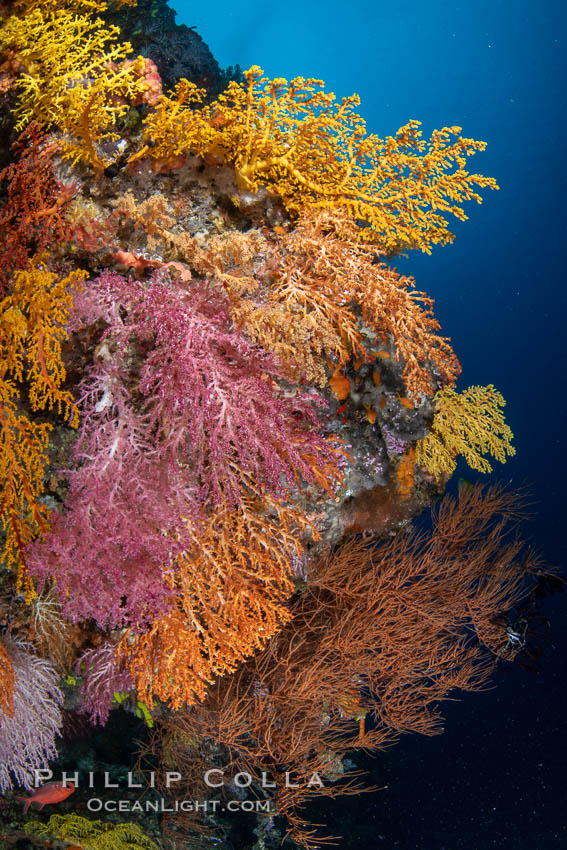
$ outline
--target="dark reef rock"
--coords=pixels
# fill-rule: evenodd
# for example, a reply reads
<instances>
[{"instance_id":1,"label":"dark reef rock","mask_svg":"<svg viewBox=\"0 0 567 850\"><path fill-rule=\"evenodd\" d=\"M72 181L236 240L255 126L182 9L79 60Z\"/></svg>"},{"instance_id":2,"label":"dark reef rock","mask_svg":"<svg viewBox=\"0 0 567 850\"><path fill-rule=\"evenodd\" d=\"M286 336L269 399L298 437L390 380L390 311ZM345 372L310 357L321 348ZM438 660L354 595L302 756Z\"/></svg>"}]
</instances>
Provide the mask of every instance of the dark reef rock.
<instances>
[{"instance_id":1,"label":"dark reef rock","mask_svg":"<svg viewBox=\"0 0 567 850\"><path fill-rule=\"evenodd\" d=\"M131 43L135 53L154 60L162 79L164 92L172 89L180 78L185 78L206 89L210 100L219 94L231 78L240 79L239 68L222 71L209 48L194 28L175 22L176 12L168 5L167 0L138 0L137 7L126 7L116 10L110 9L104 16L105 20L120 27L123 38Z\"/></svg>"}]
</instances>

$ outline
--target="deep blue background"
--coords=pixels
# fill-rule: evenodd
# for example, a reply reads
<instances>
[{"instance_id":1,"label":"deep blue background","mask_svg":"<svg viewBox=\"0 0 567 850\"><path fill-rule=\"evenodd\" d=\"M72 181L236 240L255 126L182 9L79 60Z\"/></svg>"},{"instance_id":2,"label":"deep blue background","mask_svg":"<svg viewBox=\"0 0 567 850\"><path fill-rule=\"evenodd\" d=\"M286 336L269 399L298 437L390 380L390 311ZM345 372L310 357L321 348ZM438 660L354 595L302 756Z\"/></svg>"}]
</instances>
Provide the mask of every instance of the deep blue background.
<instances>
[{"instance_id":1,"label":"deep blue background","mask_svg":"<svg viewBox=\"0 0 567 850\"><path fill-rule=\"evenodd\" d=\"M565 567L567 517L565 513L565 313L566 309L564 248L567 241L566 192L566 3L561 0L473 0L407 0L363 2L225 2L202 4L172 0L180 22L195 26L222 66L259 64L269 76L321 77L338 98L357 91L369 132L391 135L411 117L422 121L424 135L443 125L462 125L464 135L488 142L488 150L469 161L471 170L496 177L501 191L484 193L483 205L468 204L469 222L454 224L455 244L435 249L432 257L414 253L398 262L399 269L416 277L417 285L436 299L436 313L464 366L459 387L493 382L507 400L506 416L515 434L517 457L495 471L495 476L529 486L539 510L530 532L550 563ZM532 674L513 668L497 675L495 691L464 696L459 704L445 704L446 734L435 739L409 738L375 761L376 779L389 782L386 790L333 806L345 848L403 848L409 850L483 850L491 847L537 850L567 847L565 775L564 662L567 641L564 594L551 599L545 607L554 627L541 672Z\"/></svg>"}]
</instances>

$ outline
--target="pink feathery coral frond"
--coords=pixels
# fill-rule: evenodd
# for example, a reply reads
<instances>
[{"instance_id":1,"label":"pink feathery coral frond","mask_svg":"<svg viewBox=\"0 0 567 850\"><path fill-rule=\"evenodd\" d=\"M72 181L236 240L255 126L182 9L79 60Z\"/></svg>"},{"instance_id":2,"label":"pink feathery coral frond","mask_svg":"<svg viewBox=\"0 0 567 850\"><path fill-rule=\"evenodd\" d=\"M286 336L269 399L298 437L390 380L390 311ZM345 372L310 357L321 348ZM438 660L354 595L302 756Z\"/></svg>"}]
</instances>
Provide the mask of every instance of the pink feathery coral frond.
<instances>
[{"instance_id":1,"label":"pink feathery coral frond","mask_svg":"<svg viewBox=\"0 0 567 850\"><path fill-rule=\"evenodd\" d=\"M28 570L43 585L52 578L65 615L74 622L93 617L102 628L132 627L141 630L169 609L174 598L172 574L175 556L191 545L187 519L194 528L221 500L230 510L242 501L246 488L243 480L252 480L259 490L281 498L300 483L322 482L336 459L332 447L316 432L318 397L302 391L285 398L279 385L280 375L275 359L232 328L226 296L197 280L189 292L157 274L148 286L107 271L92 282L76 300L72 329L103 319L107 325L89 373L80 386L82 428L70 460L68 508L54 517L50 533L29 548Z\"/></svg>"},{"instance_id":2,"label":"pink feathery coral frond","mask_svg":"<svg viewBox=\"0 0 567 850\"><path fill-rule=\"evenodd\" d=\"M283 496L286 488L292 486L298 474L309 483L314 480L313 471L305 456L308 452L323 461L329 451L316 430L315 398L307 393L297 393L293 398L284 400L277 381L282 376L273 356L252 344L240 333L233 330L225 297L203 286L189 293L154 284L145 294L145 299L138 309L144 332L150 324L156 343L141 371L140 391L148 397L163 451L177 455L180 451L191 459L205 498L218 502L222 494L232 506L239 501L240 482L237 470L245 470L275 496Z\"/></svg>"}]
</instances>

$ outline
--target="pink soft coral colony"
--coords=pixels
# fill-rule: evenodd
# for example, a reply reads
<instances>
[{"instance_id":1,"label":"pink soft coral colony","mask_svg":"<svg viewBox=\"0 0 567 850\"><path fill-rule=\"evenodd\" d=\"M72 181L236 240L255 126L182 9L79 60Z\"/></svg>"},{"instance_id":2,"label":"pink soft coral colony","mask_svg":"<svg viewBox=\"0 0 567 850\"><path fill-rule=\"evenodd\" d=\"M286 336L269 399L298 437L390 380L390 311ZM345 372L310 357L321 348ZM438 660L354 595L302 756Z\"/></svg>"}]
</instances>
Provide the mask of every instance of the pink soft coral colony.
<instances>
[{"instance_id":1,"label":"pink soft coral colony","mask_svg":"<svg viewBox=\"0 0 567 850\"><path fill-rule=\"evenodd\" d=\"M515 515L514 496L498 488L464 490L457 501L444 501L427 543L411 531L410 521L442 494L460 451L476 469L483 453L502 460L513 451L496 389L478 387L465 398L452 390L461 368L433 313L433 302L390 265L396 253L452 241L445 214L466 218L460 204L496 182L465 170L467 157L485 147L448 126L424 141L414 120L385 140L367 134L355 95L338 104L318 80L269 80L254 66L216 97L185 79L166 94L152 59L131 59L118 29L95 15L106 12L105 2L14 0L3 5L0 105L17 141L0 177L5 198L0 215L0 508L5 554L0 589L0 712L1 790L32 784L33 771L56 757L55 738L61 727L64 682L67 718L81 711L103 726L120 703L157 725L152 752L162 767L183 771L187 783L178 794L199 797L198 775L230 758L258 780L265 773L274 779L274 803L298 843L308 848L318 841L297 810L319 787L300 782L317 771L331 794L340 794L348 749L376 750L405 730L436 732L435 707L454 686L469 690L483 685L495 661L519 651L507 638L505 613L521 599L538 564L505 534ZM460 559L464 590L455 595L448 562ZM380 643L385 633L402 651L393 656ZM288 772L300 780L296 792L281 783ZM427 640L422 639L416 611L427 625ZM424 689L422 669L436 686Z\"/></svg>"},{"instance_id":2,"label":"pink soft coral colony","mask_svg":"<svg viewBox=\"0 0 567 850\"><path fill-rule=\"evenodd\" d=\"M74 327L87 317L102 317L107 325L99 343L97 361L79 387L82 429L72 451L73 471L69 473L68 509L55 517L50 533L31 548L27 567L41 585L53 578L66 616L74 621L94 618L102 628L129 625L141 627L168 607L172 558L189 544L188 523L198 523L223 500L232 509L242 499L242 472L273 497L285 498L287 484L297 473L308 483L315 477L306 457L327 461L333 454L316 430L316 409L323 401L302 391L286 401L276 379L283 377L272 355L256 347L231 326L226 297L203 281L195 281L189 292L173 286L168 278L140 283L107 271L96 277L75 301ZM126 363L138 358L139 378L135 395L128 390L129 372Z\"/></svg>"}]
</instances>

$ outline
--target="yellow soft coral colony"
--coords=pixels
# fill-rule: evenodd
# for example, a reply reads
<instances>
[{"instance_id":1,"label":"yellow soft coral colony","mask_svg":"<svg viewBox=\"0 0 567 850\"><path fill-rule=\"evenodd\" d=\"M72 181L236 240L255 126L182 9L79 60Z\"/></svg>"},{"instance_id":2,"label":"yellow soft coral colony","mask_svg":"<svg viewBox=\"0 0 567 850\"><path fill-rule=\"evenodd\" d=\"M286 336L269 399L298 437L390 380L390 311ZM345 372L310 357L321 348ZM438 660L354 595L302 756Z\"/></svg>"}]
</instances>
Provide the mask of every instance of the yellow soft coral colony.
<instances>
[{"instance_id":1,"label":"yellow soft coral colony","mask_svg":"<svg viewBox=\"0 0 567 850\"><path fill-rule=\"evenodd\" d=\"M17 568L17 592L23 588L28 601L35 593L25 570L24 549L48 524L48 510L40 499L43 489L44 470L47 462L47 444L50 424L32 422L21 407L18 385L27 382L30 406L35 411L56 407L72 427L78 426L78 412L70 393L61 389L65 376L61 355L61 342L68 337L65 329L71 305L70 288L88 276L84 271L74 271L61 280L47 268L45 257L34 257L26 270L15 272L13 294L0 301L0 522L6 537L3 561L10 568Z\"/></svg>"},{"instance_id":2,"label":"yellow soft coral colony","mask_svg":"<svg viewBox=\"0 0 567 850\"><path fill-rule=\"evenodd\" d=\"M146 145L132 159L147 155L166 160L190 150L212 162L233 164L241 187L255 193L261 185L280 195L288 211L296 214L308 207L334 209L345 206L362 225L359 236L380 244L386 252L416 247L430 254L432 245L450 243L454 238L442 213L450 213L462 220L467 218L459 204L470 199L482 202L476 188L498 188L494 179L465 171L466 157L484 149L486 143L460 137L460 127L448 127L434 131L429 141L422 139L418 121L411 120L394 135L381 140L376 134L367 135L365 121L354 111L361 101L356 94L337 102L334 94L322 91L323 81L298 77L289 82L281 77L270 81L256 65L245 72L245 85L232 82L215 103L195 110L194 105L202 101L205 93L187 80L181 80L173 94L163 98L145 123Z\"/></svg>"},{"instance_id":3,"label":"yellow soft coral colony","mask_svg":"<svg viewBox=\"0 0 567 850\"><path fill-rule=\"evenodd\" d=\"M506 423L501 408L505 406L505 400L493 385L483 386L473 386L460 393L448 386L440 390L435 397L436 412L430 433L416 444L416 462L438 479L455 472L458 455L462 455L471 468L484 473L492 472L492 466L484 455L488 454L504 464L507 456L513 456L516 450L511 446L512 432Z\"/></svg>"},{"instance_id":4,"label":"yellow soft coral colony","mask_svg":"<svg viewBox=\"0 0 567 850\"><path fill-rule=\"evenodd\" d=\"M100 173L111 161L104 157L98 147L104 141L116 141L119 137L115 131L117 120L129 110L128 100L142 96L145 89L142 74L144 59L140 56L134 63L121 63L132 51L130 43L117 43L119 27L105 26L103 21L74 11L74 3L68 8L59 8L59 4L48 4L48 8L32 3L22 16L12 15L0 31L0 38L5 49L10 50L24 68L16 82L19 98L15 111L17 120L16 129L23 129L32 119L49 126L56 126L63 132L64 155L74 162L85 160ZM82 8L85 4L75 4Z\"/></svg>"}]
</instances>

